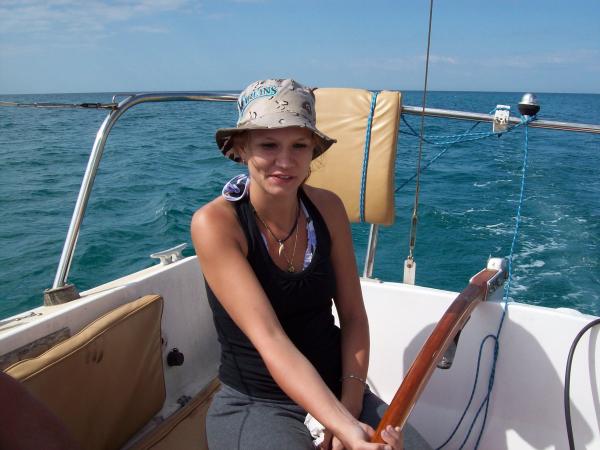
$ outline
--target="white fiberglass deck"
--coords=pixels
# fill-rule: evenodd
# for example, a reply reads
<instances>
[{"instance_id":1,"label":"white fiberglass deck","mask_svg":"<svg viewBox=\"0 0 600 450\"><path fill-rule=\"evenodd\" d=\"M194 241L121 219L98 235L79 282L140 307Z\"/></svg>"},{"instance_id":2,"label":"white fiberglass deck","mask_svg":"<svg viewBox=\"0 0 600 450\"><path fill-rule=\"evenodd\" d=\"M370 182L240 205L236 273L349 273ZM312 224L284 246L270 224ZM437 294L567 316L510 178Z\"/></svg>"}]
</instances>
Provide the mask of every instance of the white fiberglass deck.
<instances>
[{"instance_id":1,"label":"white fiberglass deck","mask_svg":"<svg viewBox=\"0 0 600 450\"><path fill-rule=\"evenodd\" d=\"M493 393L485 431L480 445L481 449L567 449L567 441L562 400L565 365L570 344L579 330L593 318L570 310L552 309L513 303L509 308L500 341L500 350ZM66 326L74 333L99 315L123 303L149 293L161 294L165 299L162 326L165 352L176 346L185 354L185 365L178 367L165 367L167 398L161 414L167 415L178 407L177 400L181 395L192 395L217 373L219 350L199 266L194 256L167 266L157 266L92 290L81 299L61 306L36 308L42 315L16 322L4 321L11 326L0 326L0 355ZM413 359L456 293L394 283L363 281L362 285L370 322L372 348L369 381L373 389L389 402ZM478 306L462 333L453 366L448 371L436 370L409 420L435 448L446 440L459 418L471 394L480 343L483 337L496 332L502 310L502 305L495 300ZM580 342L573 364L571 394L574 433L576 448L599 448L600 398L598 390L600 350L597 331L592 330ZM478 386L473 404L456 436L446 448L453 449L460 446L473 416L486 393L492 358L492 342L485 345ZM479 420L465 448L472 448L480 427Z\"/></svg>"}]
</instances>

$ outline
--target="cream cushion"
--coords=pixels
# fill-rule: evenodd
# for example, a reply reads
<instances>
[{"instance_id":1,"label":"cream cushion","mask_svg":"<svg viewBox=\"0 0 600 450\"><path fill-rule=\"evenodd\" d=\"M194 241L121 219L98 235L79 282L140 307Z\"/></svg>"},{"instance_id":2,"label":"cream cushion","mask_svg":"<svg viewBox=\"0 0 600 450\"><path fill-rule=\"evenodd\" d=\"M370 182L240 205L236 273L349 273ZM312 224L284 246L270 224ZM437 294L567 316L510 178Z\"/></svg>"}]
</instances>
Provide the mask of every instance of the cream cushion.
<instances>
[{"instance_id":1,"label":"cream cushion","mask_svg":"<svg viewBox=\"0 0 600 450\"><path fill-rule=\"evenodd\" d=\"M320 88L315 90L317 118L317 128L338 141L325 153L313 161L311 168L312 173L306 184L331 190L341 197L351 222L361 222L361 190L364 182L364 222L376 224L391 225L394 220L394 178L396 151L401 105L401 93L393 91L383 91L378 93L372 119L368 157L365 159L365 144L367 140L367 128L373 96L370 91L357 89L335 88Z\"/></svg>"}]
</instances>

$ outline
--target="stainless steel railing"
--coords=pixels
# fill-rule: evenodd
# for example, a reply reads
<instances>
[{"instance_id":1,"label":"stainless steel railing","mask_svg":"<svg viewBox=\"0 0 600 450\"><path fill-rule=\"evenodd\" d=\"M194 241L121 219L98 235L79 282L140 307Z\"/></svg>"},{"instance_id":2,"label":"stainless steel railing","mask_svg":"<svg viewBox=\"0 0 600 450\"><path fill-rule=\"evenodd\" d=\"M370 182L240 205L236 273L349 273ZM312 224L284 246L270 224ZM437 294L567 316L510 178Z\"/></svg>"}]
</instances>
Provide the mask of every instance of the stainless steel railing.
<instances>
[{"instance_id":1,"label":"stainless steel railing","mask_svg":"<svg viewBox=\"0 0 600 450\"><path fill-rule=\"evenodd\" d=\"M600 134L600 125L574 123L566 122L537 120L527 123L530 128L542 128L566 131L583 132ZM490 122L494 121L494 115L451 110L430 108L425 108L425 116L431 117L446 118L475 121ZM406 106L402 106L402 114L413 115L421 115L422 111L422 107ZM516 117L510 117L508 122L515 125L521 123L520 119Z\"/></svg>"},{"instance_id":2,"label":"stainless steel railing","mask_svg":"<svg viewBox=\"0 0 600 450\"><path fill-rule=\"evenodd\" d=\"M198 92L190 92L188 93L160 93L138 94L132 95L119 102L109 113L98 130L84 175L59 262L52 289L60 288L65 285L69 272L81 225L98 168L109 133L116 122L127 110L142 103L155 102L186 101L236 101L236 96L220 95Z\"/></svg>"},{"instance_id":3,"label":"stainless steel railing","mask_svg":"<svg viewBox=\"0 0 600 450\"><path fill-rule=\"evenodd\" d=\"M237 95L221 94L206 92L166 92L160 93L127 94L125 99L117 103L115 95L112 104L106 106L110 111L98 130L87 165L61 255L52 290L65 286L68 276L81 225L98 168L108 136L114 124L127 110L139 104L153 102L196 101L233 102L237 100ZM493 122L494 118L492 115L441 109L425 108L424 116L488 122ZM536 120L529 123L530 127L594 133L600 134L600 125L581 124L575 123ZM371 277L372 275L378 228L372 226L366 256L364 277ZM421 107L407 106L402 106L402 113L410 115L420 115L424 112ZM510 118L511 123L516 124L521 121L516 118ZM94 107L102 107L101 104Z\"/></svg>"}]
</instances>

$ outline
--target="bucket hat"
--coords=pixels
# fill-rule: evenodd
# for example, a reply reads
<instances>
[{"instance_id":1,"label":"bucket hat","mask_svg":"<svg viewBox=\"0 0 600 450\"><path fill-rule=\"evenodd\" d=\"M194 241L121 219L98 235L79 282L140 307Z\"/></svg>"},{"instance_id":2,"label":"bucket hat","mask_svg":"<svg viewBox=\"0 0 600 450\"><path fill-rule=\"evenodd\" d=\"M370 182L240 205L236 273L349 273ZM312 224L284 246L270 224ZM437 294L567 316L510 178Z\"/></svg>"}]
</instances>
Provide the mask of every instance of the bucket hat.
<instances>
[{"instance_id":1,"label":"bucket hat","mask_svg":"<svg viewBox=\"0 0 600 450\"><path fill-rule=\"evenodd\" d=\"M313 159L319 156L337 141L329 137L316 128L315 97L312 90L291 79L269 79L254 82L240 93L237 104L239 116L236 127L218 129L215 136L217 144L224 155L235 161L240 162L241 158L233 146L234 136L246 130L273 129L292 127L300 127L310 129L316 137L317 144L313 154Z\"/></svg>"}]
</instances>

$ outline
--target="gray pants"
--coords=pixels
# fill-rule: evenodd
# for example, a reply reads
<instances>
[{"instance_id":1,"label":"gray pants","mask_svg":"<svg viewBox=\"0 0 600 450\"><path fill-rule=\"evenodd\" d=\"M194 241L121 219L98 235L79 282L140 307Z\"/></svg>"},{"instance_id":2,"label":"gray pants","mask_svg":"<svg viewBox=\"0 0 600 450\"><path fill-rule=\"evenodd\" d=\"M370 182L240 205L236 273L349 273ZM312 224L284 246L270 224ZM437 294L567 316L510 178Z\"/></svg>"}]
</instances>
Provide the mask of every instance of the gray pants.
<instances>
[{"instance_id":1,"label":"gray pants","mask_svg":"<svg viewBox=\"0 0 600 450\"><path fill-rule=\"evenodd\" d=\"M314 449L309 431L303 424L307 413L298 405L289 401L267 400L249 396L239 392L224 384L214 397L208 412L206 420L206 431L210 450L282 450L310 450ZM358 420L376 428L388 405L367 389L364 396L362 413Z\"/></svg>"}]
</instances>

